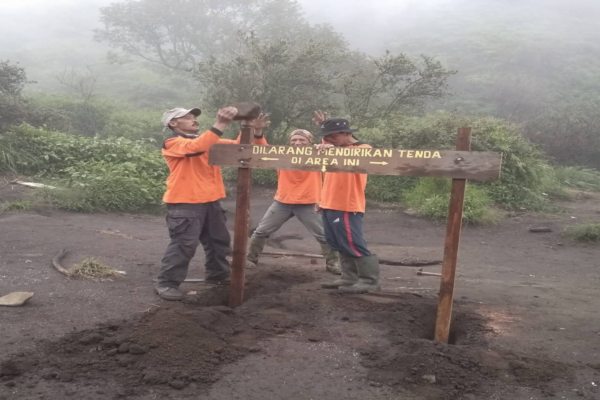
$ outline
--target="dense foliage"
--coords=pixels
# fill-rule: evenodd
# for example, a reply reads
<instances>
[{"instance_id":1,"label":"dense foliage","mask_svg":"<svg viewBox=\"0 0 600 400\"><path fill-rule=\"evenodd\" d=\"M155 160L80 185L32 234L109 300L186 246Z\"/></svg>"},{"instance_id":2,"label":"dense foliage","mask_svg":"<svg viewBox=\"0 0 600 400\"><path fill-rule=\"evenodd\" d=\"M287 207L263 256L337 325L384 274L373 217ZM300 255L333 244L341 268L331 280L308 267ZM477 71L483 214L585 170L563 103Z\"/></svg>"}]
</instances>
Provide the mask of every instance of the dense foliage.
<instances>
[{"instance_id":1,"label":"dense foliage","mask_svg":"<svg viewBox=\"0 0 600 400\"><path fill-rule=\"evenodd\" d=\"M28 124L49 130L84 136L97 137L123 137L131 139L144 139L158 143L162 142L163 135L159 119L160 111L137 108L125 104L99 99L85 101L65 96L38 95L34 98L28 100L29 110L26 120Z\"/></svg>"},{"instance_id":2,"label":"dense foliage","mask_svg":"<svg viewBox=\"0 0 600 400\"><path fill-rule=\"evenodd\" d=\"M42 181L49 182L63 189L46 192L47 199L58 207L73 210L89 211L98 210L133 210L148 209L160 205L166 177L166 168L156 144L120 137L94 138L57 132L22 124L0 135L0 172L11 172L35 177ZM448 114L435 114L422 118L400 118L395 128L383 126L359 131L361 139L386 147L421 148L454 148L455 127L469 121L473 127L473 149L499 151L503 152L505 161L501 180L486 184L469 183L465 201L465 219L472 222L493 220L494 216L488 212L494 203L508 209L540 209L546 205L547 193L564 185L598 191L597 181L600 176L597 171L568 168L554 170L545 161L537 149L521 136L513 125L497 119L472 119L468 121ZM447 213L450 179L421 179L413 177L383 176L371 175L367 188L367 197L371 200L401 203L416 210L420 214L440 219ZM255 184L275 187L276 173L271 170L254 170L253 175ZM224 178L232 184L235 180L236 172L235 168L225 168Z\"/></svg>"},{"instance_id":3,"label":"dense foliage","mask_svg":"<svg viewBox=\"0 0 600 400\"><path fill-rule=\"evenodd\" d=\"M22 91L27 81L25 69L17 64L7 61L0 61L0 131L13 124L22 121L26 115L26 111L25 102L22 96Z\"/></svg>"},{"instance_id":4,"label":"dense foliage","mask_svg":"<svg viewBox=\"0 0 600 400\"><path fill-rule=\"evenodd\" d=\"M364 130L361 137L366 141L382 147L397 147L418 149L437 148L454 149L457 129L463 126L472 126L471 149L477 151L491 151L503 153L503 159L501 179L485 185L486 190L494 202L510 209L520 208L541 209L547 201L545 193L555 182L553 170L539 150L529 141L521 135L518 126L496 118L471 118L455 116L449 113L433 113L422 118L398 116L383 121L374 128Z\"/></svg>"},{"instance_id":5,"label":"dense foliage","mask_svg":"<svg viewBox=\"0 0 600 400\"><path fill-rule=\"evenodd\" d=\"M0 135L0 172L10 172L32 176L51 181L62 189L46 191L47 199L58 207L80 211L109 210L127 210L131 211L155 207L160 205L166 177L166 168L158 150L154 147L138 141L132 141L124 138L108 139L94 139L35 128L27 125L22 125Z\"/></svg>"},{"instance_id":6,"label":"dense foliage","mask_svg":"<svg viewBox=\"0 0 600 400\"><path fill-rule=\"evenodd\" d=\"M451 180L445 179L424 178L419 180L419 182L411 191L405 191L405 204L409 207L416 210L419 214L425 216L438 220L443 220L447 218L450 199L451 184ZM469 184L466 188L463 209L463 220L468 223L493 222L496 216L491 208L492 202L486 190L475 185Z\"/></svg>"}]
</instances>

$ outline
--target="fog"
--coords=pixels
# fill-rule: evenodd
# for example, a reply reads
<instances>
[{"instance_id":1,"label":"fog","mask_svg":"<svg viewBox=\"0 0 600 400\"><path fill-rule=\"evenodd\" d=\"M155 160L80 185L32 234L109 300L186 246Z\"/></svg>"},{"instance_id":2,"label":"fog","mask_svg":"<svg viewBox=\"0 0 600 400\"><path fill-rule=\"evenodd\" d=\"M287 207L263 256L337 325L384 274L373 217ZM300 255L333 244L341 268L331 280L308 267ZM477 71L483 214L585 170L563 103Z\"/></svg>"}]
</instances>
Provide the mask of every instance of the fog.
<instances>
[{"instance_id":1,"label":"fog","mask_svg":"<svg viewBox=\"0 0 600 400\"><path fill-rule=\"evenodd\" d=\"M572 37L585 37L591 41L600 39L596 23L600 15L600 2L593 0L489 0L485 1L451 0L375 0L367 2L358 0L334 1L298 0L309 22L315 24L324 23L329 24L346 38L352 48L377 55L387 49L395 51L422 52L447 58L448 52L438 48L441 41L446 45L451 41L454 32L458 41L460 34L471 31L481 34L481 25L488 25L500 39L504 35L518 34L525 29L534 31L537 40L555 40L557 35ZM61 62L65 61L63 52L71 55L73 63L79 64L78 51L88 50L81 44L89 40L88 46L104 49L102 45L92 40L92 30L99 26L99 8L119 1L109 0L0 0L0 58L21 60L27 67L36 63L35 55L30 53L39 51L44 59L39 61ZM50 47L57 59L45 54Z\"/></svg>"},{"instance_id":2,"label":"fog","mask_svg":"<svg viewBox=\"0 0 600 400\"><path fill-rule=\"evenodd\" d=\"M298 0L309 24L328 24L345 38L350 48L376 56L387 50L397 53L403 52L413 56L424 54L437 58L448 68L458 72L451 82L452 92L461 103L493 101L500 105L502 115L509 116L522 109L521 98L532 99L541 104L549 104L558 96L564 97L565 88L576 87L589 92L597 89L600 66L600 36L597 22L600 18L600 2L596 0L491 0L481 1L459 0L375 0L367 2L358 0L334 1ZM99 8L116 2L112 0L0 0L0 59L18 63L27 69L28 77L38 83L28 86L28 91L56 90L56 76L66 70L108 65L107 54L109 47L93 40L93 30L99 27ZM126 76L126 66L111 68L112 76L106 80L114 81ZM500 89L493 82L504 82Z\"/></svg>"}]
</instances>

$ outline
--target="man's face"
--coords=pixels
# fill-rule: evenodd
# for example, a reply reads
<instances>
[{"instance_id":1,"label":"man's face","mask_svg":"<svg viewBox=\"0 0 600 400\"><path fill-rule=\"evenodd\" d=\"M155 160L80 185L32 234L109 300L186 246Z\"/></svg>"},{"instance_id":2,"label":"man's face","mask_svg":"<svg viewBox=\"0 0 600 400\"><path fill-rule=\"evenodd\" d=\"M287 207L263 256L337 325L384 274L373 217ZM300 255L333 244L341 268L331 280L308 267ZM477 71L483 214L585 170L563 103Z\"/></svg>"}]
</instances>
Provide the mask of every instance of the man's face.
<instances>
[{"instance_id":1,"label":"man's face","mask_svg":"<svg viewBox=\"0 0 600 400\"><path fill-rule=\"evenodd\" d=\"M331 144L335 146L344 146L352 144L352 134L349 132L337 132L325 136L323 140L326 142Z\"/></svg>"},{"instance_id":2,"label":"man's face","mask_svg":"<svg viewBox=\"0 0 600 400\"><path fill-rule=\"evenodd\" d=\"M199 125L197 121L197 117L190 113L189 113L181 117L173 119L169 122L169 126L174 130L183 133L194 134L198 133L199 129Z\"/></svg>"},{"instance_id":3,"label":"man's face","mask_svg":"<svg viewBox=\"0 0 600 400\"><path fill-rule=\"evenodd\" d=\"M305 137L301 135L293 135L290 139L290 145L295 146L305 146L310 144L310 141Z\"/></svg>"}]
</instances>

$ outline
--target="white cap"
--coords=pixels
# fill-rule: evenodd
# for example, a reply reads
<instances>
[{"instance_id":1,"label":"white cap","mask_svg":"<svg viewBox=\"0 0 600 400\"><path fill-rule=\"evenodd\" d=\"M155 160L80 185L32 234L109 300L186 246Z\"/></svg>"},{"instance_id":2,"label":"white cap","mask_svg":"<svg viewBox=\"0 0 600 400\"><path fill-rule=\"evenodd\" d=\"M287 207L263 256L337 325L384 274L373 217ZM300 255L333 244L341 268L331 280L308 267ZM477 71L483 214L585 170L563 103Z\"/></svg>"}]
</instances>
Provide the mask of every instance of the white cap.
<instances>
[{"instance_id":1,"label":"white cap","mask_svg":"<svg viewBox=\"0 0 600 400\"><path fill-rule=\"evenodd\" d=\"M187 109L179 107L178 108L174 108L167 111L163 113L161 120L162 125L166 128L171 120L182 117L190 113L197 117L201 114L201 110L198 108Z\"/></svg>"}]
</instances>

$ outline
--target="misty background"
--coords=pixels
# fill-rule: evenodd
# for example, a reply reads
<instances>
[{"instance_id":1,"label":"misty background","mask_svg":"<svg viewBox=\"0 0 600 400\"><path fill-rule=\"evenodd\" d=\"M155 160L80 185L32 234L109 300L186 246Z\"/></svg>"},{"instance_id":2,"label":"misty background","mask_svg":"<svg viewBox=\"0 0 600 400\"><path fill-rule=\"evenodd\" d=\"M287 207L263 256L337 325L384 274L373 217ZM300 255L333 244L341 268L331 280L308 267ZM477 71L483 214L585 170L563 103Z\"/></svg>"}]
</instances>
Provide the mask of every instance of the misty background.
<instances>
[{"instance_id":1,"label":"misty background","mask_svg":"<svg viewBox=\"0 0 600 400\"><path fill-rule=\"evenodd\" d=\"M331 1L301 0L296 2L301 16L294 21L314 28L325 25L331 38L338 34L348 50L337 62L349 65L363 63L364 59L381 57L387 51L415 58L425 55L440 63L444 70L452 73L444 77L447 87L443 94L432 95L417 108L402 110L415 115L442 110L460 115L493 116L518 124L526 136L544 148L552 159L568 164L600 165L597 149L600 122L597 111L600 104L600 35L596 25L600 15L600 2L593 0L489 0L483 1L453 0L417 0ZM101 21L102 9L124 2L105 0L2 0L0 7L0 60L16 63L25 70L28 82L22 92L32 98L56 95L106 99L157 112L173 105L200 105L211 110L218 100L207 98L208 84L198 77L145 60L97 37L105 25ZM265 14L263 20L273 19L272 24L286 24L286 18ZM200 38L207 27L198 20L197 30ZM339 110L347 116L367 115L348 111L340 106ZM570 151L574 143L580 143L580 147Z\"/></svg>"}]
</instances>

